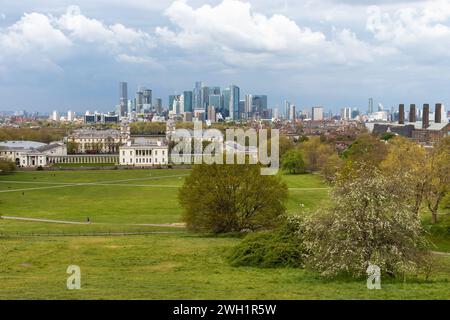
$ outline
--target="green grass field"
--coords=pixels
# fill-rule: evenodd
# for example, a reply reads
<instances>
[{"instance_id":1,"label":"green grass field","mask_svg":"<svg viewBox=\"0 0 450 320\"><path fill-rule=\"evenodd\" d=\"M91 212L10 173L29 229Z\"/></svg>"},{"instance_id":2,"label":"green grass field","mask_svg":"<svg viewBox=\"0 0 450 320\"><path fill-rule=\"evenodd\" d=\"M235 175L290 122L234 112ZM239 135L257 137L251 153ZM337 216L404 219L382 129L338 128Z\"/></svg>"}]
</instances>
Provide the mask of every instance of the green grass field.
<instances>
[{"instance_id":1,"label":"green grass field","mask_svg":"<svg viewBox=\"0 0 450 320\"><path fill-rule=\"evenodd\" d=\"M233 268L225 260L226 252L241 240L237 238L194 235L172 225L162 226L181 222L181 210L177 201L177 192L189 170L99 170L95 171L48 171L20 172L0 177L0 215L27 218L60 220L84 223L89 216L91 224L70 224L8 220L0 219L0 234L8 235L0 238L0 299L183 299L442 299L448 299L450 295L450 256L436 255L435 272L427 282L423 277L405 279L407 282L382 279L382 290L368 291L365 281L343 280L329 281L310 271L289 268L265 269L247 267ZM287 209L290 214L320 207L327 199L328 189L317 175L282 176L290 188ZM449 251L450 243L447 231L450 221L449 215L441 215L439 226L429 227L434 244L433 251ZM67 265L79 265L82 273L82 289L70 291L66 289ZM89 236L101 232L155 232L147 235L125 236ZM72 236L78 233L86 236Z\"/></svg>"}]
</instances>

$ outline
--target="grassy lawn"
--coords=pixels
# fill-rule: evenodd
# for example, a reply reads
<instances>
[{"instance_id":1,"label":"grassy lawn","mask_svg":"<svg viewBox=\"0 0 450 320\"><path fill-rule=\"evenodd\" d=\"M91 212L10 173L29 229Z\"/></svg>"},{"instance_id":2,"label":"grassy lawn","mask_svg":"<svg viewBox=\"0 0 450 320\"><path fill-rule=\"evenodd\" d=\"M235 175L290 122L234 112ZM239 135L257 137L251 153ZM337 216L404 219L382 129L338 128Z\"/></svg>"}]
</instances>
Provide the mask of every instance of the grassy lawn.
<instances>
[{"instance_id":1,"label":"grassy lawn","mask_svg":"<svg viewBox=\"0 0 450 320\"><path fill-rule=\"evenodd\" d=\"M180 222L181 212L177 198L177 191L189 171L185 170L104 170L82 171L53 171L19 172L14 174L0 177L0 215L33 218L41 218L85 222L89 216L90 221L94 223L136 224L153 223L175 223ZM293 213L302 212L301 203L307 208L317 208L327 196L328 191L317 175L283 176L290 189L290 195L287 205L288 212Z\"/></svg>"},{"instance_id":2,"label":"grassy lawn","mask_svg":"<svg viewBox=\"0 0 450 320\"><path fill-rule=\"evenodd\" d=\"M406 282L393 282L382 279L382 290L373 291L367 290L365 281L344 280L330 281L321 278L316 274L299 269L264 269L244 267L238 268L230 267L224 259L227 250L240 240L232 238L217 238L183 235L151 235L132 237L88 237L32 239L23 240L15 239L1 239L0 252L3 259L0 262L0 299L13 298L100 299L112 298L143 299L326 299L384 299L388 298L407 299L447 299L450 276L450 257L440 257L438 268L430 281L409 278ZM72 264L80 265L82 275L82 289L78 291L68 291L65 286L67 277L66 268Z\"/></svg>"},{"instance_id":3,"label":"grassy lawn","mask_svg":"<svg viewBox=\"0 0 450 320\"><path fill-rule=\"evenodd\" d=\"M437 256L435 272L427 282L421 277L403 282L382 278L382 290L373 291L367 290L365 281L343 280L329 281L314 273L299 269L265 269L245 267L237 268L229 266L225 259L228 250L241 240L237 238L213 237L190 234L179 228L170 227L146 226L141 224L168 224L181 222L181 212L176 197L178 188L189 170L95 170L91 171L50 171L21 172L0 177L0 215L85 222L88 216L92 223L88 225L75 225L17 221L0 219L0 233L8 233L9 237L0 237L0 299L24 298L89 299L115 298L136 299L360 299L448 299L450 283L450 256ZM327 200L328 191L318 175L282 176L290 188L287 208L290 213L299 213L303 210L317 208ZM449 216L443 214L438 226L428 226L428 217L424 214L424 222L430 233L430 238L436 244L435 251L450 251ZM124 232L174 232L134 236L66 236L14 237L15 233L85 234L92 232ZM66 267L71 264L80 265L82 274L82 289L77 291L66 290Z\"/></svg>"}]
</instances>

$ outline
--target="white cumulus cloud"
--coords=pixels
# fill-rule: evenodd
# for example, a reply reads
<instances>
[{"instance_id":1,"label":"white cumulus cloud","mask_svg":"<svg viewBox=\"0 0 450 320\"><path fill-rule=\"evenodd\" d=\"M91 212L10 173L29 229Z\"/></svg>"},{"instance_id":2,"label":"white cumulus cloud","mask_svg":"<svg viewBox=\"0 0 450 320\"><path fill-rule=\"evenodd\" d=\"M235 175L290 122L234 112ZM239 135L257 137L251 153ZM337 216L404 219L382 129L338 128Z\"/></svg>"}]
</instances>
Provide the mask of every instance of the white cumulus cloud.
<instances>
[{"instance_id":1,"label":"white cumulus cloud","mask_svg":"<svg viewBox=\"0 0 450 320\"><path fill-rule=\"evenodd\" d=\"M372 6L368 8L368 15L366 27L373 35L376 41L396 48L405 55L417 60L440 57L450 57L450 0L438 0L436 1L429 1L414 5L409 5L391 10L387 10L376 6Z\"/></svg>"},{"instance_id":2,"label":"white cumulus cloud","mask_svg":"<svg viewBox=\"0 0 450 320\"><path fill-rule=\"evenodd\" d=\"M196 9L190 6L186 1L177 0L164 12L175 27L158 27L155 32L162 43L197 53L210 54L216 57L223 59L225 63L243 66L250 66L259 64L268 67L316 64L323 63L351 64L361 62L371 62L376 55L389 53L389 50L378 50L358 39L355 33L347 29L335 30L329 38L322 32L299 26L296 22L281 14L276 14L268 16L254 11L250 3L234 0L224 0L215 6L204 5ZM268 60L274 63L267 64Z\"/></svg>"},{"instance_id":3,"label":"white cumulus cloud","mask_svg":"<svg viewBox=\"0 0 450 320\"><path fill-rule=\"evenodd\" d=\"M0 31L0 61L6 63L14 61L27 64L34 68L46 68L50 66L56 67L53 60L67 53L68 49L72 46L72 42L64 33L53 26L49 17L45 15L37 13L25 14L19 21L7 28Z\"/></svg>"}]
</instances>

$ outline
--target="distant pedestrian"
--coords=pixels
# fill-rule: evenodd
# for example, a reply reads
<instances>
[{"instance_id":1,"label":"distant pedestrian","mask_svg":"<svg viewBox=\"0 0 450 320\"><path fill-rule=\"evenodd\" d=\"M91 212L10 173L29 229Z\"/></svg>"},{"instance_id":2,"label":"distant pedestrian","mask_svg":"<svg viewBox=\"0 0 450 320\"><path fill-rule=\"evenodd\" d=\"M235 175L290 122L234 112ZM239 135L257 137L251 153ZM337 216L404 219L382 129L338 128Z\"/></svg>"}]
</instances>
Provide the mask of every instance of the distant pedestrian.
<instances>
[{"instance_id":1,"label":"distant pedestrian","mask_svg":"<svg viewBox=\"0 0 450 320\"><path fill-rule=\"evenodd\" d=\"M87 217L87 222L90 223L90 219L91 218Z\"/></svg>"}]
</instances>

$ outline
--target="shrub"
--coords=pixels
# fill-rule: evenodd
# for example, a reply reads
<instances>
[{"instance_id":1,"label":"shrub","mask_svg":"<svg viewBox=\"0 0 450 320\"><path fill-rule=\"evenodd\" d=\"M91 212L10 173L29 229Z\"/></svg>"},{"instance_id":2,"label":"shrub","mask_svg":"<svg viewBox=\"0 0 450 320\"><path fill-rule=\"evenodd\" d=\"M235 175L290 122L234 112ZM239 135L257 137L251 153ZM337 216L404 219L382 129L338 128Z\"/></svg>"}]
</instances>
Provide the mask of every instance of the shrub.
<instances>
[{"instance_id":1,"label":"shrub","mask_svg":"<svg viewBox=\"0 0 450 320\"><path fill-rule=\"evenodd\" d=\"M306 249L303 243L303 232L304 230L303 221L300 217L294 216L286 219L278 229L271 231L263 231L249 234L240 244L233 248L227 259L232 266L250 266L267 268L284 267L303 267L305 259L307 255Z\"/></svg>"}]
</instances>

